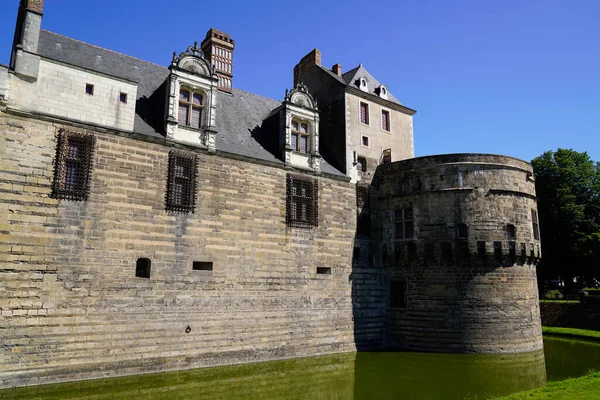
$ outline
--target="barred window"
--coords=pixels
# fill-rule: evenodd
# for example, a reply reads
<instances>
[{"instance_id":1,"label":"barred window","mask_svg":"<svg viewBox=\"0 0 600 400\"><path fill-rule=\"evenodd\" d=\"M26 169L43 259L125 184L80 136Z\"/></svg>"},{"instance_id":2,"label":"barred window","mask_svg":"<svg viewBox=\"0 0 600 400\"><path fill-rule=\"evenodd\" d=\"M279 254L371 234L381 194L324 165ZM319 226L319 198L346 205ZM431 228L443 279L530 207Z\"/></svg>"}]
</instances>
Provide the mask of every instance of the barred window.
<instances>
[{"instance_id":1,"label":"barred window","mask_svg":"<svg viewBox=\"0 0 600 400\"><path fill-rule=\"evenodd\" d=\"M298 175L288 174L286 183L287 199L287 207L286 224L295 227L299 227L310 228L314 226L318 226L318 180Z\"/></svg>"},{"instance_id":2,"label":"barred window","mask_svg":"<svg viewBox=\"0 0 600 400\"><path fill-rule=\"evenodd\" d=\"M395 239L406 239L413 238L414 234L414 230L413 211L411 206L395 210Z\"/></svg>"},{"instance_id":3,"label":"barred window","mask_svg":"<svg viewBox=\"0 0 600 400\"><path fill-rule=\"evenodd\" d=\"M171 211L185 213L193 213L195 208L196 200L196 182L197 160L195 155L178 151L171 151L169 154L169 161L167 182L166 203L166 210Z\"/></svg>"},{"instance_id":4,"label":"barred window","mask_svg":"<svg viewBox=\"0 0 600 400\"><path fill-rule=\"evenodd\" d=\"M90 174L93 160L93 156L95 141L95 137L91 135L61 130L58 135L53 186L52 197L59 199L64 199L78 201L84 201L88 199L90 182Z\"/></svg>"}]
</instances>

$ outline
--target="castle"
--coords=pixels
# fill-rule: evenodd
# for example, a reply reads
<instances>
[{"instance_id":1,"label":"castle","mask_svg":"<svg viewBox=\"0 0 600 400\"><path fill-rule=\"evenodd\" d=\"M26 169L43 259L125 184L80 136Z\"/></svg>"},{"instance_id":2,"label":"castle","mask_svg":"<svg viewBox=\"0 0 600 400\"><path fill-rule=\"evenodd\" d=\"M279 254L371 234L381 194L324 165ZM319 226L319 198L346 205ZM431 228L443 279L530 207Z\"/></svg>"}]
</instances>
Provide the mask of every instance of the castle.
<instances>
[{"instance_id":1,"label":"castle","mask_svg":"<svg viewBox=\"0 0 600 400\"><path fill-rule=\"evenodd\" d=\"M40 29L44 0L20 0L10 66L0 66L0 302L0 387L6 387L371 349L402 348L429 351L507 353L541 350L542 344L535 266L541 256L533 170L528 163L503 155L455 154L414 158L412 111L361 65L344 73L338 63L330 69L322 66L320 52L314 49L293 68L294 84L280 102L234 88L234 40L227 34L211 28L203 41L173 55L170 66L157 65Z\"/></svg>"}]
</instances>

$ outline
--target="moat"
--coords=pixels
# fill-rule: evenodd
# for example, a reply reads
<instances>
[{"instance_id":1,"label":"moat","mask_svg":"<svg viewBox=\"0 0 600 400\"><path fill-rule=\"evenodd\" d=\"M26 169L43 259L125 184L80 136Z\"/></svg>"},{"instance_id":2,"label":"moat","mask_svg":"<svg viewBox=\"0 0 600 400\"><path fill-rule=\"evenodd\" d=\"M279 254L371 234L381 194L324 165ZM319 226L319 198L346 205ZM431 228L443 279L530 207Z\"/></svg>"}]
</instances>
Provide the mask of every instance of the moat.
<instances>
[{"instance_id":1,"label":"moat","mask_svg":"<svg viewBox=\"0 0 600 400\"><path fill-rule=\"evenodd\" d=\"M24 388L0 391L0 399L178 399L183 398L206 399L379 399L480 399L488 399L545 385L546 381L560 380L584 375L591 369L600 369L600 343L544 337L544 351L517 355L470 355L388 352L365 352L183 371Z\"/></svg>"}]
</instances>

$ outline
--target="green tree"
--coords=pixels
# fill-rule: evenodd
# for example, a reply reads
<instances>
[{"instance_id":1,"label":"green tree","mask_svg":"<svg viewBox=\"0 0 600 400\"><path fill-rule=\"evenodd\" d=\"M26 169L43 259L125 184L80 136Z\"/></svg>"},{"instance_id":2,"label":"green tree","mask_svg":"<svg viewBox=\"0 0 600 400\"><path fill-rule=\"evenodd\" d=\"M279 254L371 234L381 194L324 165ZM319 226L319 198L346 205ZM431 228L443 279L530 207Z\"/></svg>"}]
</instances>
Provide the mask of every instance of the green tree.
<instances>
[{"instance_id":1,"label":"green tree","mask_svg":"<svg viewBox=\"0 0 600 400\"><path fill-rule=\"evenodd\" d=\"M562 278L569 282L575 277L591 282L593 278L600 279L600 163L596 163L590 159L587 153L582 153L569 149L559 149L555 152L549 150L532 161L536 179L536 187L543 256L539 270L540 278Z\"/></svg>"}]
</instances>

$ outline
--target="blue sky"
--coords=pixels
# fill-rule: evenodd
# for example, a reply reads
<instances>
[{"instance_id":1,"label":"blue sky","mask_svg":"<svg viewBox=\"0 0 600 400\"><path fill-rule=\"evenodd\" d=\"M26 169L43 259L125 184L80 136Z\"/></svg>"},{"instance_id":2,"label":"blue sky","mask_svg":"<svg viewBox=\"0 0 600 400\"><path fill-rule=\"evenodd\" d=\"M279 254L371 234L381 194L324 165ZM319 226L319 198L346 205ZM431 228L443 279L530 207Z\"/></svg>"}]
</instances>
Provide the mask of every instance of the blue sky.
<instances>
[{"instance_id":1,"label":"blue sky","mask_svg":"<svg viewBox=\"0 0 600 400\"><path fill-rule=\"evenodd\" d=\"M293 67L301 57L317 46L322 52L324 66L329 67L339 62L345 72L361 63L404 104L417 110L414 120L415 152L417 156L442 153L469 152L498 153L529 160L546 151L562 147L588 152L592 159L600 161L600 5L597 0L507 0L500 2L469 0L354 1L334 2L306 0L302 2L258 1L120 0L84 1L78 0L46 0L42 27L51 31L167 66L173 51L180 52L195 41L200 42L210 27L228 32L236 42L234 54L234 87L281 100L286 88L291 88ZM2 0L0 7L0 63L8 64L18 0Z\"/></svg>"}]
</instances>

